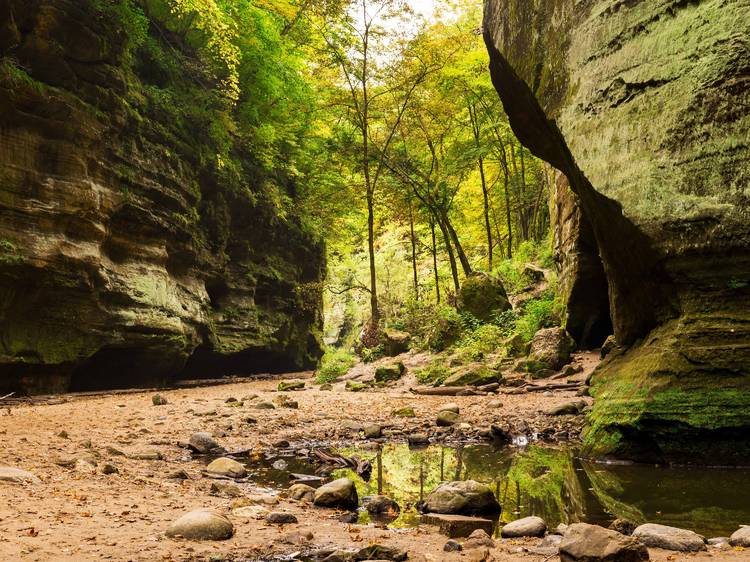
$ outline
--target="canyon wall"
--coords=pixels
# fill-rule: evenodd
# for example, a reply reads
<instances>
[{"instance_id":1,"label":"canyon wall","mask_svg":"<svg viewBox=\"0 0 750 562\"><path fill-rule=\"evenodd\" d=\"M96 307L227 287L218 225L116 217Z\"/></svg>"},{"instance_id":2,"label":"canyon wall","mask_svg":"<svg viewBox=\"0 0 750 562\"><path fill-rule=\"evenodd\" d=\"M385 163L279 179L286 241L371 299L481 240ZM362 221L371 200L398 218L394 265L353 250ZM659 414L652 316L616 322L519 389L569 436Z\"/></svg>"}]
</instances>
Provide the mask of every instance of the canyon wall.
<instances>
[{"instance_id":1,"label":"canyon wall","mask_svg":"<svg viewBox=\"0 0 750 562\"><path fill-rule=\"evenodd\" d=\"M304 230L298 217L282 213L263 196L270 180L248 164L236 182L226 182L220 168L208 165L201 152L213 148L197 138L205 132L193 125L194 138L173 117L176 108L159 107L156 97L164 79L142 52L129 53L117 15L95 7L108 4L91 0L0 0L0 317L0 391L39 392L161 384L182 376L206 377L312 368L320 357L322 324L320 284L325 268L322 243ZM180 45L152 24L149 41L169 54ZM185 84L193 79L189 49L172 57ZM180 83L168 85L179 92Z\"/></svg>"},{"instance_id":2,"label":"canyon wall","mask_svg":"<svg viewBox=\"0 0 750 562\"><path fill-rule=\"evenodd\" d=\"M516 135L530 150L563 172L557 186L556 238L570 329L581 345L585 334L596 334L594 316L609 312L620 348L599 367L592 380L592 394L596 399L585 437L585 451L590 455L687 462L746 462L750 457L750 119L750 2L743 0L487 0L483 33L490 53L492 77Z\"/></svg>"}]
</instances>

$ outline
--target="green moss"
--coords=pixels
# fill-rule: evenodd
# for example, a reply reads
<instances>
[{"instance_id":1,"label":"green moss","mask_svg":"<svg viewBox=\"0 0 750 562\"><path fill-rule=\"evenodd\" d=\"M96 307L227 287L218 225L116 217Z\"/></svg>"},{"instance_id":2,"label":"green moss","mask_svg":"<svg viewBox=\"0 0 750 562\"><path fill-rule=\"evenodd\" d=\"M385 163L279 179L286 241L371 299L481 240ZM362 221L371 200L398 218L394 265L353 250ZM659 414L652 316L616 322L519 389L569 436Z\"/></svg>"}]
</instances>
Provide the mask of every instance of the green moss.
<instances>
[{"instance_id":1,"label":"green moss","mask_svg":"<svg viewBox=\"0 0 750 562\"><path fill-rule=\"evenodd\" d=\"M328 349L322 359L320 368L316 374L316 380L319 384L332 383L342 376L344 376L355 364L355 359L351 354L344 350L340 350Z\"/></svg>"}]
</instances>

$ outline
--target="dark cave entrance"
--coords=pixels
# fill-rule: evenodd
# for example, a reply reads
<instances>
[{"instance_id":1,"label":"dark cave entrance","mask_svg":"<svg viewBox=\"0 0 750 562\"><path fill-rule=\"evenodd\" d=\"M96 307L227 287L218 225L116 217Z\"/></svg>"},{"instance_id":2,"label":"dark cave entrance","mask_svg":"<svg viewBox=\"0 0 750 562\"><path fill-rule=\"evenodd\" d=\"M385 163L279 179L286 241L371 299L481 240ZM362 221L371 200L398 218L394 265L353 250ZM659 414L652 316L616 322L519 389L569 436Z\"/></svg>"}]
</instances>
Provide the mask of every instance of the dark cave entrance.
<instances>
[{"instance_id":1,"label":"dark cave entrance","mask_svg":"<svg viewBox=\"0 0 750 562\"><path fill-rule=\"evenodd\" d=\"M568 298L566 328L578 345L579 349L594 349L600 347L613 332L613 324L611 315L609 295L609 284L592 227L579 209L579 234L576 244L576 264L573 281Z\"/></svg>"},{"instance_id":2,"label":"dark cave entrance","mask_svg":"<svg viewBox=\"0 0 750 562\"><path fill-rule=\"evenodd\" d=\"M246 376L258 374L279 374L300 371L299 366L284 352L276 352L261 348L256 349L251 348L235 353L225 354L217 352L208 346L199 346L189 358L185 367L178 375L178 380L195 379L206 379L221 378L229 376Z\"/></svg>"},{"instance_id":3,"label":"dark cave entrance","mask_svg":"<svg viewBox=\"0 0 750 562\"><path fill-rule=\"evenodd\" d=\"M172 351L164 350L108 347L100 350L73 370L70 381L69 392L86 392L117 389L159 387L165 386L168 382L168 373L178 371L185 359Z\"/></svg>"}]
</instances>

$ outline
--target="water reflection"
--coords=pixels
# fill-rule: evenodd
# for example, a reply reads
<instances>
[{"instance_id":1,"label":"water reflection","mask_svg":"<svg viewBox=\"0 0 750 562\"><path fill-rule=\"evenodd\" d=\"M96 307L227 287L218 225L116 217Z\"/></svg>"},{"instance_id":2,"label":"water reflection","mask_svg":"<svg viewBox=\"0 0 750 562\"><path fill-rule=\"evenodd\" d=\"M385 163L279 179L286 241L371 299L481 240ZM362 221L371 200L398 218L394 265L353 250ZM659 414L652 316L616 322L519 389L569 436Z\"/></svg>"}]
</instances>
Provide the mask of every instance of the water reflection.
<instances>
[{"instance_id":1,"label":"water reflection","mask_svg":"<svg viewBox=\"0 0 750 562\"><path fill-rule=\"evenodd\" d=\"M553 527L559 523L588 522L607 525L616 518L626 518L638 523L649 521L692 529L707 536L727 535L743 524L750 524L750 489L746 486L750 470L666 468L638 465L601 465L579 460L571 449L530 446L524 449L498 448L487 445L448 447L434 446L414 450L403 444L387 444L377 451L349 447L338 451L347 456L358 455L371 461L374 467L372 479L366 483L350 470L335 470L331 477L347 476L356 482L360 498L380 494L394 498L402 509L401 514L391 525L397 527L414 526L420 518L415 507L442 481L472 479L490 485L503 508L500 521L507 522L530 515L541 516ZM301 459L287 458L289 471L280 471L268 466L260 469L254 462L254 478L280 487L289 485L289 472L313 473L314 468Z\"/></svg>"}]
</instances>

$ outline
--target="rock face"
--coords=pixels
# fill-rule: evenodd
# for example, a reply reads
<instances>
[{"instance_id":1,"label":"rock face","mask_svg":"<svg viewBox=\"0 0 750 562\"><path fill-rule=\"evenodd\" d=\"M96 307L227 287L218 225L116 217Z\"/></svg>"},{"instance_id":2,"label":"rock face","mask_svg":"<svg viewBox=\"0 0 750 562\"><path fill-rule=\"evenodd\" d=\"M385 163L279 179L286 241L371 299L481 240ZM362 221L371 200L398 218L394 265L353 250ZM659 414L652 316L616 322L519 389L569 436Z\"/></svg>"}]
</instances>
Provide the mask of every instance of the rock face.
<instances>
[{"instance_id":1,"label":"rock face","mask_svg":"<svg viewBox=\"0 0 750 562\"><path fill-rule=\"evenodd\" d=\"M632 536L638 539L644 544L649 547L659 548L683 552L693 552L706 550L705 542L704 538L692 531L658 524L645 524L636 528L633 532Z\"/></svg>"},{"instance_id":2,"label":"rock face","mask_svg":"<svg viewBox=\"0 0 750 562\"><path fill-rule=\"evenodd\" d=\"M478 515L499 513L501 508L490 488L473 480L449 482L441 484L430 493L424 504L423 509L424 513L433 513L463 515Z\"/></svg>"},{"instance_id":3,"label":"rock face","mask_svg":"<svg viewBox=\"0 0 750 562\"><path fill-rule=\"evenodd\" d=\"M123 23L109 2L55 0L7 0L0 8L0 289L4 295L0 309L0 390L27 392L98 389L162 383L182 375L203 376L312 368L320 356L321 311L319 291L314 288L324 274L323 244L306 232L294 214L282 220L259 186L274 182L252 166L252 154L246 157L247 166L233 179L205 156L217 153L200 122L181 121L168 112L183 106L158 95L191 95L186 89L198 82L191 47L177 57L178 78L156 69L145 46L130 52ZM151 25L150 45L158 45L167 56L182 44L169 42Z\"/></svg>"},{"instance_id":4,"label":"rock face","mask_svg":"<svg viewBox=\"0 0 750 562\"><path fill-rule=\"evenodd\" d=\"M556 187L557 250L567 308L567 328L581 346L600 346L608 334L606 318L610 317L618 344L627 349L609 359L594 375L591 393L596 399L585 441L585 455L616 455L641 460L672 460L741 462L750 458L750 283L750 224L748 142L750 127L750 44L746 2L656 0L651 2L489 0L485 5L484 29L493 79L516 135L530 150L562 172Z\"/></svg>"},{"instance_id":5,"label":"rock face","mask_svg":"<svg viewBox=\"0 0 750 562\"><path fill-rule=\"evenodd\" d=\"M607 529L594 525L579 523L570 526L559 545L560 562L639 562L650 559L646 546L635 539Z\"/></svg>"}]
</instances>

